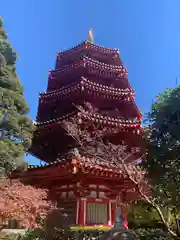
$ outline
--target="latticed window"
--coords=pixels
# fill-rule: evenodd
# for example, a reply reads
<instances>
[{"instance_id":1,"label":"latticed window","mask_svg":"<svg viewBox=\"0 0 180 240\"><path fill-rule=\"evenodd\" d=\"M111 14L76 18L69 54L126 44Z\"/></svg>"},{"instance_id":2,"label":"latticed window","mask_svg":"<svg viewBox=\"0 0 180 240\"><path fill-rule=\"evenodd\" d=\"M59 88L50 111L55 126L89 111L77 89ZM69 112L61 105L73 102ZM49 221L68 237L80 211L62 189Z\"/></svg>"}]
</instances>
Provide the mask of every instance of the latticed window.
<instances>
[{"instance_id":1,"label":"latticed window","mask_svg":"<svg viewBox=\"0 0 180 240\"><path fill-rule=\"evenodd\" d=\"M107 224L108 222L108 206L107 204L99 203L88 203L87 206L87 214L88 214L87 218L88 222L87 224Z\"/></svg>"}]
</instances>

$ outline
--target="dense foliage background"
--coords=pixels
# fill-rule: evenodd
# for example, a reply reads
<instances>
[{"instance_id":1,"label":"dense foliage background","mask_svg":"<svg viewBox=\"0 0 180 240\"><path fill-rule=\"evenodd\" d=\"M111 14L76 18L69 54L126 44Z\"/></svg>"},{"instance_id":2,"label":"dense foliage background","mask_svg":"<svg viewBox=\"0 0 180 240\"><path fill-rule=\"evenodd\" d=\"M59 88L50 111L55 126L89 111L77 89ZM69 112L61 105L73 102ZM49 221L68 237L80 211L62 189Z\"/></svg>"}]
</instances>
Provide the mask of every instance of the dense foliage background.
<instances>
[{"instance_id":1,"label":"dense foliage background","mask_svg":"<svg viewBox=\"0 0 180 240\"><path fill-rule=\"evenodd\" d=\"M16 65L17 55L8 41L7 34L3 28L3 21L0 17L0 134L0 168L2 174L6 169L6 173L14 169L18 166L22 165L23 161L24 153L27 149L30 143L33 127L32 121L25 115L29 112L29 108L24 98L23 88L20 82L16 73Z\"/></svg>"}]
</instances>

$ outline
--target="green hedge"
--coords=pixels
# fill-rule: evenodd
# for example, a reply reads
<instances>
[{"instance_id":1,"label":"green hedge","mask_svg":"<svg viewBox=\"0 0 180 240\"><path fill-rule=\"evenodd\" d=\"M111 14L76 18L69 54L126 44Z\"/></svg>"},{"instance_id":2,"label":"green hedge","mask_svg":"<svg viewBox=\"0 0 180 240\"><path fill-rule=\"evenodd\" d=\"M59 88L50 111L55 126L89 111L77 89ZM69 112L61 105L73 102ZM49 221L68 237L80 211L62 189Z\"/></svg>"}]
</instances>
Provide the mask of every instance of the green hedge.
<instances>
[{"instance_id":1,"label":"green hedge","mask_svg":"<svg viewBox=\"0 0 180 240\"><path fill-rule=\"evenodd\" d=\"M143 219L142 220L130 221L128 223L129 228L134 229L139 229L137 228L145 229L149 228L148 229L152 228L157 229L164 229L164 226L161 221L156 220L156 219L148 221L150 220L147 220L147 221Z\"/></svg>"}]
</instances>

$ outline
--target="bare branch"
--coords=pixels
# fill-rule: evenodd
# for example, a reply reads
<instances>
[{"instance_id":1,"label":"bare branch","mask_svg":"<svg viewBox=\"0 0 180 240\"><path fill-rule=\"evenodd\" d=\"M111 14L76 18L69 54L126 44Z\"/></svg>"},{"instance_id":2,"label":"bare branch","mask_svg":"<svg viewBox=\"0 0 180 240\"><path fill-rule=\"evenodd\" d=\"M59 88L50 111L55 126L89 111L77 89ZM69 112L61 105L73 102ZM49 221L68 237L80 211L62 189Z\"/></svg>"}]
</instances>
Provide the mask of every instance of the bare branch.
<instances>
[{"instance_id":1,"label":"bare branch","mask_svg":"<svg viewBox=\"0 0 180 240\"><path fill-rule=\"evenodd\" d=\"M121 145L123 146L116 145L109 141L107 137L108 136L113 133L117 133L119 129L115 128L109 128L102 126L97 125L92 122L90 117L89 120L84 120L82 117L86 115L91 116L96 110L88 103L86 103L84 108L80 106L77 107L79 111L78 118L73 118L68 121L64 121L62 124L63 128L66 130L68 135L74 140L78 150L79 155L98 160L102 163L106 163L110 164L116 168L121 169L125 179L129 181L134 188L137 194L141 200L143 200L152 206L158 213L163 223L167 230L171 235L175 237L176 233L172 231L170 225L166 220L164 216L158 203L158 198L153 197L153 189L146 177L146 172L140 168L140 166L135 162L128 162L127 160L134 155L128 152L128 147Z\"/></svg>"}]
</instances>

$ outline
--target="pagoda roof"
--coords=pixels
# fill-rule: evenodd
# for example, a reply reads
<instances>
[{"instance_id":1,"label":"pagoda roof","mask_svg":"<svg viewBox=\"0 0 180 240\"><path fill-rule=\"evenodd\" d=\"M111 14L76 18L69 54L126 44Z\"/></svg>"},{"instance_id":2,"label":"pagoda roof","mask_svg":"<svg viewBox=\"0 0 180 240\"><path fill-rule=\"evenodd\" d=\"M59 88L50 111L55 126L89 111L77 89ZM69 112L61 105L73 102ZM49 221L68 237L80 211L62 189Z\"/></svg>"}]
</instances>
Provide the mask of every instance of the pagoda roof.
<instances>
[{"instance_id":1,"label":"pagoda roof","mask_svg":"<svg viewBox=\"0 0 180 240\"><path fill-rule=\"evenodd\" d=\"M134 94L134 93L133 89L126 88L124 89L120 88L116 88L111 86L106 85L97 83L93 81L91 81L84 77L80 77L78 82L75 82L66 86L64 86L58 89L40 93L40 99L47 99L56 96L65 96L70 94L73 92L81 91L86 89L91 91L100 93L105 94L109 96L115 97L122 96L133 96Z\"/></svg>"},{"instance_id":2,"label":"pagoda roof","mask_svg":"<svg viewBox=\"0 0 180 240\"><path fill-rule=\"evenodd\" d=\"M97 60L95 60L91 58L84 56L83 56L81 60L77 61L76 62L69 65L63 66L62 68L51 70L49 74L49 76L50 80L53 76L53 75L61 72L64 72L69 73L67 72L74 70L72 69L76 69L80 67L88 67L96 69L96 71L100 73L100 74L104 74L104 72L108 72L110 74L117 73L118 75L118 72L120 77L121 77L128 74L127 70L121 65L115 65L107 64Z\"/></svg>"},{"instance_id":3,"label":"pagoda roof","mask_svg":"<svg viewBox=\"0 0 180 240\"><path fill-rule=\"evenodd\" d=\"M24 171L14 171L10 178L15 179L19 178L22 182L35 185L39 187L50 187L57 186L69 183L69 182L74 180L78 181L79 177L82 179L86 177L91 180L89 183L93 180L97 182L101 182L108 179L109 186L112 187L112 191L107 196L111 197L117 196L115 191L119 191L119 187L124 190L125 190L128 195L126 196L126 200L131 201L134 199L138 199L139 197L138 192L136 195L135 185L123 169L122 164L120 163L113 163L109 161L105 161L93 159L82 157L75 157L67 159L59 160L55 162L42 165L31 165ZM149 193L150 192L149 188L143 189ZM136 164L135 162L130 164ZM53 185L49 185L50 182Z\"/></svg>"},{"instance_id":4,"label":"pagoda roof","mask_svg":"<svg viewBox=\"0 0 180 240\"><path fill-rule=\"evenodd\" d=\"M126 178L126 177L123 172L123 168L121 163L114 163L110 161L100 160L94 159L96 158L78 157L71 157L73 158L65 159L61 159L51 163L46 163L42 165L29 165L26 171L30 174L34 172L45 171L45 174L48 178L46 169L47 170L54 169L54 168L58 170L54 172L54 177L58 177L64 176L64 174L70 175L71 174L77 174L79 171L85 174L90 174L90 176L97 175L101 178L102 177L112 178L113 176L113 179L120 178ZM16 170L14 175L18 174L18 170L16 173ZM34 176L38 177L38 174ZM39 176L42 177L41 173ZM27 174L24 176L27 177ZM62 171L59 170L61 169Z\"/></svg>"},{"instance_id":5,"label":"pagoda roof","mask_svg":"<svg viewBox=\"0 0 180 240\"><path fill-rule=\"evenodd\" d=\"M108 161L101 161L94 158L79 157L75 157L72 159L68 159L64 158L51 163L46 163L42 165L31 165L27 168L30 170L34 169L35 168L48 168L54 166L64 166L62 167L69 165L78 166L79 168L86 167L90 169L95 169L107 171L119 173L122 173L121 166L122 168L121 164L114 164Z\"/></svg>"},{"instance_id":6,"label":"pagoda roof","mask_svg":"<svg viewBox=\"0 0 180 240\"><path fill-rule=\"evenodd\" d=\"M79 120L89 120L98 124L98 123L106 125L108 125L121 128L141 128L141 120L137 119L139 118L131 119L124 119L116 117L112 117L101 115L97 113L91 114L92 113L83 112L79 112L78 108L77 110L74 111L68 114L58 118L53 119L46 121L40 122L40 121L35 123L36 126L41 127L45 126L59 123L64 120L70 118L68 117L73 117L75 116L79 118Z\"/></svg>"},{"instance_id":7,"label":"pagoda roof","mask_svg":"<svg viewBox=\"0 0 180 240\"><path fill-rule=\"evenodd\" d=\"M88 41L83 41L83 42L75 46L74 47L67 50L61 51L57 53L57 58L65 57L66 56L70 56L76 52L80 50L89 48L89 49L100 52L106 54L118 54L118 49L108 48L106 48L102 46L95 44L92 43Z\"/></svg>"}]
</instances>

